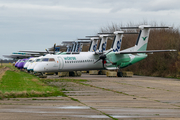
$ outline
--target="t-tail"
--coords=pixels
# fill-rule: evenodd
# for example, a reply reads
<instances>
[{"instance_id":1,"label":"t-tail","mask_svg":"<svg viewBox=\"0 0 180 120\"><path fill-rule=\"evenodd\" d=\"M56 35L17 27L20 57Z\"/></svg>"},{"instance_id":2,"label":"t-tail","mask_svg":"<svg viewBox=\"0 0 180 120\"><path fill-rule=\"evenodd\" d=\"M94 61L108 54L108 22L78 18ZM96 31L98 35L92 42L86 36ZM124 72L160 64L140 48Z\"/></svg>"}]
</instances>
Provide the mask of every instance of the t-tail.
<instances>
[{"instance_id":1,"label":"t-tail","mask_svg":"<svg viewBox=\"0 0 180 120\"><path fill-rule=\"evenodd\" d=\"M97 50L97 46L99 38L100 37L95 37L91 38L91 43L89 48L89 52L95 52Z\"/></svg>"},{"instance_id":2,"label":"t-tail","mask_svg":"<svg viewBox=\"0 0 180 120\"><path fill-rule=\"evenodd\" d=\"M122 42L123 34L139 34L137 32L133 33L134 32L130 33L126 32L128 33L124 33L124 31L116 31L112 34L115 34L115 36L112 46L113 51L115 52L119 52L121 49Z\"/></svg>"},{"instance_id":3,"label":"t-tail","mask_svg":"<svg viewBox=\"0 0 180 120\"><path fill-rule=\"evenodd\" d=\"M125 32L121 31L115 31L114 33L116 36L115 35L114 40L112 46L113 52L117 52L120 51L122 42L123 34Z\"/></svg>"},{"instance_id":4,"label":"t-tail","mask_svg":"<svg viewBox=\"0 0 180 120\"><path fill-rule=\"evenodd\" d=\"M121 27L121 29L140 29L140 32L135 45L132 50L135 51L146 51L149 38L150 30L152 28L172 28L170 27L152 27L149 25L141 25L137 27Z\"/></svg>"},{"instance_id":5,"label":"t-tail","mask_svg":"<svg viewBox=\"0 0 180 120\"><path fill-rule=\"evenodd\" d=\"M99 43L99 52L105 51L106 49L107 42L109 35L100 35L98 36L102 39L101 40Z\"/></svg>"}]
</instances>

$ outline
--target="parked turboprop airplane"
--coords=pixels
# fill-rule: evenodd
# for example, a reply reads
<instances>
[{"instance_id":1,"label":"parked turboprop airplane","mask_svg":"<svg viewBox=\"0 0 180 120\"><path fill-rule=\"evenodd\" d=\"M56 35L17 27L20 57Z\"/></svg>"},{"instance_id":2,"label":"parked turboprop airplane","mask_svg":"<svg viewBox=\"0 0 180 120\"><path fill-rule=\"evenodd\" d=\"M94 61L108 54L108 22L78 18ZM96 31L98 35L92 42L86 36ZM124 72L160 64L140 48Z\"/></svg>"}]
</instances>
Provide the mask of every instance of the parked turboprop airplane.
<instances>
[{"instance_id":1,"label":"parked turboprop airplane","mask_svg":"<svg viewBox=\"0 0 180 120\"><path fill-rule=\"evenodd\" d=\"M123 27L120 29L130 29L128 28L135 29L140 29L140 32L135 46L121 51L119 51L121 46L120 45L117 41L116 45L112 46L116 46L109 50L108 50L104 53L103 49L102 48L102 52L80 52L79 54L59 55L50 55L41 59L43 60L37 64L34 68L34 72L58 72L71 71L88 70L92 70L111 69L124 68L146 58L147 54L146 53L164 52L177 51L175 50L146 50L148 42L150 30L150 28L170 28L168 27L152 27L148 25L142 25L138 27ZM121 72L119 71L117 75L122 76ZM117 50L114 48L118 48L118 52L114 52L113 50ZM122 38L120 36L120 43L122 42ZM114 34L118 33L118 32L115 31ZM122 31L119 33L123 33ZM114 43L115 44L115 40Z\"/></svg>"},{"instance_id":2,"label":"parked turboprop airplane","mask_svg":"<svg viewBox=\"0 0 180 120\"><path fill-rule=\"evenodd\" d=\"M36 57L40 55L31 53L20 52L15 52L10 55L3 55L4 57L14 59L20 59L32 57Z\"/></svg>"},{"instance_id":3,"label":"parked turboprop airplane","mask_svg":"<svg viewBox=\"0 0 180 120\"><path fill-rule=\"evenodd\" d=\"M49 51L50 50L44 49L47 51L36 51L28 50L18 51L21 52L27 52L29 55L29 53L33 53L37 56L29 56L32 57L37 57L42 56L48 54L56 54L54 53L59 52L60 48L60 47L64 47L65 46L56 47L56 42L53 47L53 50ZM51 49L51 48L50 47L50 49Z\"/></svg>"},{"instance_id":4,"label":"parked turboprop airplane","mask_svg":"<svg viewBox=\"0 0 180 120\"><path fill-rule=\"evenodd\" d=\"M67 49L67 51L61 54L67 54L74 53L78 53L82 51L83 45L84 44L90 43L90 41L83 41L78 39L77 41L63 41L62 44L66 45Z\"/></svg>"}]
</instances>

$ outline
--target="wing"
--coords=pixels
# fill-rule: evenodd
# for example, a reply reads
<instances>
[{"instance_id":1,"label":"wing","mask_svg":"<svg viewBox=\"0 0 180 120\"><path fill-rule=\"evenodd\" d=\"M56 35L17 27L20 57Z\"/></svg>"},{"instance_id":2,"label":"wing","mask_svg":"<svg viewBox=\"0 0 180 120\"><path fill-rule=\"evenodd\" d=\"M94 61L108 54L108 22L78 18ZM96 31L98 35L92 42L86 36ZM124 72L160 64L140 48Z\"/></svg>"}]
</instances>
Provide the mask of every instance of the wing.
<instances>
[{"instance_id":1,"label":"wing","mask_svg":"<svg viewBox=\"0 0 180 120\"><path fill-rule=\"evenodd\" d=\"M173 49L171 50L154 50L140 51L122 51L114 53L116 54L132 54L145 53L150 53L163 52L167 52L178 51Z\"/></svg>"},{"instance_id":2,"label":"wing","mask_svg":"<svg viewBox=\"0 0 180 120\"><path fill-rule=\"evenodd\" d=\"M18 52L23 52L32 53L36 53L43 54L47 54L49 52L43 51L20 51Z\"/></svg>"}]
</instances>

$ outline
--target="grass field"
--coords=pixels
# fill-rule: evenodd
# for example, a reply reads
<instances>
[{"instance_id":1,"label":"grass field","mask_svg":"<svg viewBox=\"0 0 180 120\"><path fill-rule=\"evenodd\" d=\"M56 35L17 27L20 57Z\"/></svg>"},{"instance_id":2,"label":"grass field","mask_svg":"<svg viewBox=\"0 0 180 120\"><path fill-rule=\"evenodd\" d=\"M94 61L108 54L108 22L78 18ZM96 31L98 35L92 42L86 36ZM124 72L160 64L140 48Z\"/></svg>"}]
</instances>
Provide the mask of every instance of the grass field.
<instances>
[{"instance_id":1,"label":"grass field","mask_svg":"<svg viewBox=\"0 0 180 120\"><path fill-rule=\"evenodd\" d=\"M0 99L4 98L17 97L30 97L53 96L64 96L64 95L60 90L59 88L52 87L47 85L41 81L40 82L40 78L37 77L16 69L15 67L9 64L7 64L3 66L5 66L10 68L10 70L7 70L0 80ZM1 69L3 69L4 68L0 68Z\"/></svg>"}]
</instances>

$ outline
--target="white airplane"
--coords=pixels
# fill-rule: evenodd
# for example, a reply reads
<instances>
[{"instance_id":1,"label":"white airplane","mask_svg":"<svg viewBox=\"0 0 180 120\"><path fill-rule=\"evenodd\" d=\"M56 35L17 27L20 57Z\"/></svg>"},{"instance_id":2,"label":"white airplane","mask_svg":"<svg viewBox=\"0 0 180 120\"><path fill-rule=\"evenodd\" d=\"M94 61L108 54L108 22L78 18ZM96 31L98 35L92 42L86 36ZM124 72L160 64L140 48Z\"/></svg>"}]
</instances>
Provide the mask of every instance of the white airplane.
<instances>
[{"instance_id":1,"label":"white airplane","mask_svg":"<svg viewBox=\"0 0 180 120\"><path fill-rule=\"evenodd\" d=\"M25 63L24 68L26 71L27 69L27 68L31 62L32 62L34 58L29 58L29 60Z\"/></svg>"},{"instance_id":2,"label":"white airplane","mask_svg":"<svg viewBox=\"0 0 180 120\"><path fill-rule=\"evenodd\" d=\"M44 58L45 56L45 58L49 55L51 54L47 54L44 56L37 57L31 58L29 59L24 66L24 69L31 73L32 71L33 73L33 70L36 65L37 64L39 64L37 63L41 61L41 58ZM74 46L76 51L74 52L81 52L78 50L82 49L82 46L84 46L80 44L89 43L89 41L79 41L75 42L77 44L73 44L77 46ZM56 52L56 55L63 54L61 52L57 53L59 52ZM65 42L68 43L73 43L69 41L70 42ZM57 51L56 49L55 51Z\"/></svg>"},{"instance_id":3,"label":"white airplane","mask_svg":"<svg viewBox=\"0 0 180 120\"><path fill-rule=\"evenodd\" d=\"M56 47L56 42L52 48L48 48L51 50L44 49L47 51L38 51L28 50L18 51L21 52L25 52L25 54L29 54L30 55L25 58L34 57L38 57L49 54L55 54L61 51L60 50L60 49L64 49L66 47L61 45L57 46Z\"/></svg>"},{"instance_id":4,"label":"white airplane","mask_svg":"<svg viewBox=\"0 0 180 120\"><path fill-rule=\"evenodd\" d=\"M40 61L43 56L39 56L41 57L33 58L32 59L32 60L28 66L27 69L28 72L33 72L33 70L35 66L39 61L40 63ZM46 56L47 56L47 55L46 54Z\"/></svg>"},{"instance_id":5,"label":"white airplane","mask_svg":"<svg viewBox=\"0 0 180 120\"><path fill-rule=\"evenodd\" d=\"M118 33L119 37L117 40L116 38L112 49L108 50L104 53L104 51L100 52L80 52L79 54L59 55L50 55L45 58L34 67L34 72L41 72L39 73L48 72L59 72L70 71L91 70L114 69L126 67L146 58L147 54L146 53L164 52L177 51L175 50L146 50L148 42L150 30L150 28L171 28L169 27L152 27L148 25L142 25L138 27L123 27L120 29L130 29L128 28L135 29L140 29L140 32L135 46L124 50L120 50L122 39L122 37L123 31L114 32L114 34ZM119 71L117 75L121 77L121 72ZM115 52L112 50L115 50L118 49L118 50L119 51Z\"/></svg>"},{"instance_id":6,"label":"white airplane","mask_svg":"<svg viewBox=\"0 0 180 120\"><path fill-rule=\"evenodd\" d=\"M25 63L24 68L26 70L29 72L30 72L30 67L36 59L38 57L35 57L31 58Z\"/></svg>"}]
</instances>

